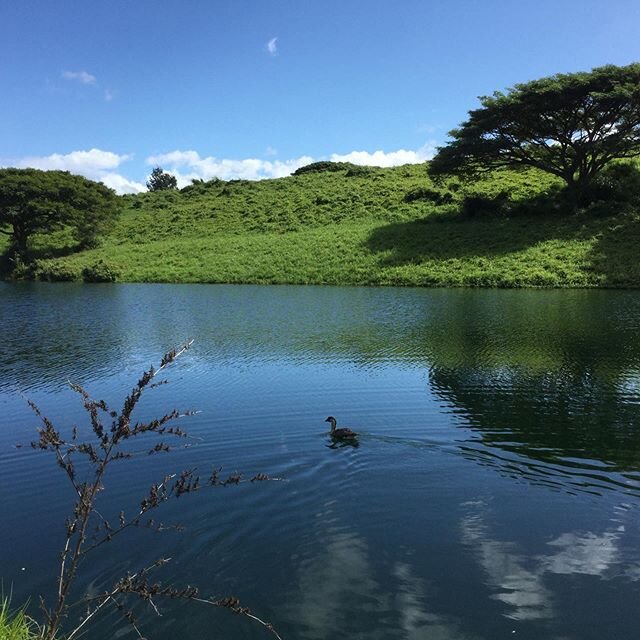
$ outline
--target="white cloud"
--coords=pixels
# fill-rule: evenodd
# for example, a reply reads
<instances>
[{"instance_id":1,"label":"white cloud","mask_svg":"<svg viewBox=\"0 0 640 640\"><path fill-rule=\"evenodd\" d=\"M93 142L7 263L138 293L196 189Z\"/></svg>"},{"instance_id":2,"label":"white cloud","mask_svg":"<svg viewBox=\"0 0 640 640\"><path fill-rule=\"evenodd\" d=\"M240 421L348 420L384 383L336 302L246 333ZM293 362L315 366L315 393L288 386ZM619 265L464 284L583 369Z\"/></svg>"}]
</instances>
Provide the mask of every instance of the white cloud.
<instances>
[{"instance_id":1,"label":"white cloud","mask_svg":"<svg viewBox=\"0 0 640 640\"><path fill-rule=\"evenodd\" d=\"M108 88L104 90L104 97L105 101L111 101L116 97L117 93L117 92L111 89Z\"/></svg>"},{"instance_id":2,"label":"white cloud","mask_svg":"<svg viewBox=\"0 0 640 640\"><path fill-rule=\"evenodd\" d=\"M189 184L194 179L208 180L216 177L224 180L237 179L254 180L288 176L300 167L318 160L309 155L287 160L265 160L256 158L238 159L222 159L211 156L201 157L198 152L191 150L175 150L170 152L148 157L147 164L154 166L159 166L176 177L180 188ZM331 161L347 161L355 164L385 167L390 167L405 164L413 164L425 162L433 156L435 146L428 144L417 150L400 150L389 152L379 150L372 153L364 151L356 151L346 154L333 154L329 157ZM266 152L267 156L275 154L276 150L269 147Z\"/></svg>"},{"instance_id":3,"label":"white cloud","mask_svg":"<svg viewBox=\"0 0 640 640\"><path fill-rule=\"evenodd\" d=\"M273 56L277 55L277 43L278 37L274 37L268 41L266 45L267 50L269 54Z\"/></svg>"},{"instance_id":4,"label":"white cloud","mask_svg":"<svg viewBox=\"0 0 640 640\"><path fill-rule=\"evenodd\" d=\"M48 156L39 156L26 157L20 160L17 166L22 167L29 167L46 170L65 170L91 177L105 170L117 168L121 163L131 159L130 155L121 155L108 151L93 148L87 151L74 151L67 154L52 154Z\"/></svg>"},{"instance_id":5,"label":"white cloud","mask_svg":"<svg viewBox=\"0 0 640 640\"><path fill-rule=\"evenodd\" d=\"M98 179L107 186L115 190L117 194L135 193L139 193L147 190L146 185L135 181L130 180L120 174L112 173L105 173Z\"/></svg>"},{"instance_id":6,"label":"white cloud","mask_svg":"<svg viewBox=\"0 0 640 640\"><path fill-rule=\"evenodd\" d=\"M62 170L81 175L94 180L100 181L120 193L134 193L146 190L145 185L128 179L114 171L123 163L131 159L131 155L121 155L113 152L93 148L89 150L73 151L67 154L52 154L48 156L34 156L21 158L10 165L20 168L34 168L44 170Z\"/></svg>"},{"instance_id":7,"label":"white cloud","mask_svg":"<svg viewBox=\"0 0 640 640\"><path fill-rule=\"evenodd\" d=\"M396 151L386 152L379 150L372 153L365 151L355 151L345 154L331 154L330 160L336 162L349 162L359 165L363 165L385 167L390 167L405 164L419 164L431 159L435 152L435 145L428 143L416 150L409 150L401 149Z\"/></svg>"},{"instance_id":8,"label":"white cloud","mask_svg":"<svg viewBox=\"0 0 640 640\"><path fill-rule=\"evenodd\" d=\"M189 184L194 179L201 179L208 180L216 177L224 180L237 179L255 180L269 178L277 178L289 175L298 168L313 162L313 158L306 156L284 161L272 161L255 158L241 159L219 159L212 156L202 157L195 151L190 150L186 151L175 150L171 152L148 157L147 164L155 166L161 166L168 172L176 177L180 188Z\"/></svg>"},{"instance_id":9,"label":"white cloud","mask_svg":"<svg viewBox=\"0 0 640 640\"><path fill-rule=\"evenodd\" d=\"M97 81L95 76L85 71L65 71L61 74L64 79L73 81L77 81L82 84L91 85L95 85Z\"/></svg>"},{"instance_id":10,"label":"white cloud","mask_svg":"<svg viewBox=\"0 0 640 640\"><path fill-rule=\"evenodd\" d=\"M151 166L159 166L176 177L180 188L189 185L193 179L209 180L216 177L224 180L239 179L255 180L285 177L301 167L323 158L315 158L306 155L287 160L251 158L240 159L218 158L211 156L202 157L195 150L176 150L148 157L145 162ZM65 154L56 153L46 156L31 156L13 160L4 166L28 167L46 170L65 170L102 182L120 194L146 191L146 186L121 174L118 170L122 164L132 159L131 155L121 154L93 148L88 150L78 150ZM431 157L433 146L426 145L417 151L401 150L389 152L379 151L372 152L357 151L347 154L332 154L329 158L333 161L348 161L356 164L388 167L410 163L421 163ZM264 155L275 155L278 151L269 146Z\"/></svg>"}]
</instances>

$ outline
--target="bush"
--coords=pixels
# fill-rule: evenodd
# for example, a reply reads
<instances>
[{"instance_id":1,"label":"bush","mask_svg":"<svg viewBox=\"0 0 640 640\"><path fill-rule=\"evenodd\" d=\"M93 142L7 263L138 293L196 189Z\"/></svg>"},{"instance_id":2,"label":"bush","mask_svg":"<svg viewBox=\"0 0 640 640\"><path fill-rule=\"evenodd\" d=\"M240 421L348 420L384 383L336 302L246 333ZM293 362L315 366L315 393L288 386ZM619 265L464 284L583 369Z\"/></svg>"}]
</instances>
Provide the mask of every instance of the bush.
<instances>
[{"instance_id":1,"label":"bush","mask_svg":"<svg viewBox=\"0 0 640 640\"><path fill-rule=\"evenodd\" d=\"M425 187L418 187L409 191L404 197L404 202L427 201L438 205L443 204L450 204L454 199L452 193L448 191L442 192L441 191Z\"/></svg>"},{"instance_id":2,"label":"bush","mask_svg":"<svg viewBox=\"0 0 640 640\"><path fill-rule=\"evenodd\" d=\"M80 275L78 271L70 267L56 264L42 266L38 265L34 271L34 275L41 281L54 282L61 282L76 281L80 279Z\"/></svg>"},{"instance_id":3,"label":"bush","mask_svg":"<svg viewBox=\"0 0 640 640\"><path fill-rule=\"evenodd\" d=\"M325 161L318 161L304 166L297 169L292 175L297 176L309 173L334 172L342 171L348 169L350 169L356 166L350 163Z\"/></svg>"},{"instance_id":4,"label":"bush","mask_svg":"<svg viewBox=\"0 0 640 640\"><path fill-rule=\"evenodd\" d=\"M22 261L18 255L7 252L0 257L0 273L6 275L15 280L35 280L40 266L37 260L26 262Z\"/></svg>"},{"instance_id":5,"label":"bush","mask_svg":"<svg viewBox=\"0 0 640 640\"><path fill-rule=\"evenodd\" d=\"M584 204L590 204L600 202L631 203L640 203L640 172L634 162L610 164L598 175L587 189L584 195Z\"/></svg>"},{"instance_id":6,"label":"bush","mask_svg":"<svg viewBox=\"0 0 640 640\"><path fill-rule=\"evenodd\" d=\"M352 165L347 169L346 173L346 177L353 177L368 176L374 174L374 168L370 166L356 165Z\"/></svg>"},{"instance_id":7,"label":"bush","mask_svg":"<svg viewBox=\"0 0 640 640\"><path fill-rule=\"evenodd\" d=\"M82 277L85 282L99 283L110 282L115 282L119 274L116 268L109 264L101 260L92 265L84 268L82 271Z\"/></svg>"},{"instance_id":8,"label":"bush","mask_svg":"<svg viewBox=\"0 0 640 640\"><path fill-rule=\"evenodd\" d=\"M507 192L501 192L495 196L491 197L480 195L467 195L463 200L461 209L461 213L464 217L471 218L481 215L502 215L508 212L509 199Z\"/></svg>"},{"instance_id":9,"label":"bush","mask_svg":"<svg viewBox=\"0 0 640 640\"><path fill-rule=\"evenodd\" d=\"M196 178L192 179L192 183L180 189L180 193L189 195L190 196L194 196L206 194L209 190L217 188L225 181L215 177L210 180L206 181L205 180Z\"/></svg>"}]
</instances>

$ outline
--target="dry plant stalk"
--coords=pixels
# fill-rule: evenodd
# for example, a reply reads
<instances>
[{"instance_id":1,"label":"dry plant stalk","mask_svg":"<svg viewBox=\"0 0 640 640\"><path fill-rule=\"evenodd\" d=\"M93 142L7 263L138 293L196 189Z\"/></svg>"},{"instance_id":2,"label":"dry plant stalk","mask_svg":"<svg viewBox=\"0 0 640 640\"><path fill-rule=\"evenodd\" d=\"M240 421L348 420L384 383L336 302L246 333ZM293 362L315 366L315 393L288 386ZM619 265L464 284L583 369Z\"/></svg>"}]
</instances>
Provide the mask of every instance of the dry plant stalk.
<instances>
[{"instance_id":1,"label":"dry plant stalk","mask_svg":"<svg viewBox=\"0 0 640 640\"><path fill-rule=\"evenodd\" d=\"M167 452L171 449L162 438L185 438L188 434L173 424L177 419L194 415L193 411L181 412L175 410L147 422L133 422L132 415L145 390L164 383L153 383L156 376L192 345L191 339L178 349L173 349L164 355L158 368L146 370L124 402L120 412L111 410L104 401L94 401L82 386L71 384L72 389L81 395L84 407L90 417L93 436L90 441L79 441L77 429L73 427L70 439L65 439L33 402L27 401L42 423L38 429L39 439L30 445L34 448L52 452L71 483L77 497L72 513L66 520L66 539L61 555L55 602L50 607L41 599L44 622L41 628L41 640L55 640L70 609L81 605L87 608L76 627L66 634L67 640L74 640L85 628L88 622L109 605L115 606L132 626L139 638L143 638L131 608L126 605L127 596L136 596L159 614L157 598L181 599L228 609L260 623L277 638L282 640L272 625L256 616L235 597L217 599L201 597L197 588L190 586L180 589L149 580L149 572L171 560L162 558L134 574L128 574L116 581L112 588L96 596L83 598L73 603L68 602L71 589L77 576L78 568L87 555L131 527L145 526L159 531L168 528L154 521L148 514L168 500L207 487L222 487L247 482L278 480L261 473L246 481L237 473L222 479L217 468L202 482L194 469L167 476L160 482L151 486L147 496L141 500L138 512L129 519L120 511L117 525L109 523L96 509L96 498L104 488L103 481L108 467L113 461L133 457L133 452L122 448L132 440L144 434L156 435L159 439L147 453ZM89 462L89 470L84 481L79 478L75 462L81 455Z\"/></svg>"}]
</instances>

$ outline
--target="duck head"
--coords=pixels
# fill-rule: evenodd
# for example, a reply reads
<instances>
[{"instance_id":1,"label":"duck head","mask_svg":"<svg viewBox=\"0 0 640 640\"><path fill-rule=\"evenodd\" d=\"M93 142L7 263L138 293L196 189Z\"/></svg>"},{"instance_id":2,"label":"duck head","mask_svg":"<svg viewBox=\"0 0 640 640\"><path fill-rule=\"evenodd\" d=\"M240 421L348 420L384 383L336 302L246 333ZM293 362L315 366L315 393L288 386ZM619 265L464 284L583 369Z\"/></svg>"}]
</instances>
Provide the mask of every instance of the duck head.
<instances>
[{"instance_id":1,"label":"duck head","mask_svg":"<svg viewBox=\"0 0 640 640\"><path fill-rule=\"evenodd\" d=\"M331 431L333 432L336 428L337 421L336 420L333 416L329 416L325 421L325 422L329 422L331 425Z\"/></svg>"}]
</instances>

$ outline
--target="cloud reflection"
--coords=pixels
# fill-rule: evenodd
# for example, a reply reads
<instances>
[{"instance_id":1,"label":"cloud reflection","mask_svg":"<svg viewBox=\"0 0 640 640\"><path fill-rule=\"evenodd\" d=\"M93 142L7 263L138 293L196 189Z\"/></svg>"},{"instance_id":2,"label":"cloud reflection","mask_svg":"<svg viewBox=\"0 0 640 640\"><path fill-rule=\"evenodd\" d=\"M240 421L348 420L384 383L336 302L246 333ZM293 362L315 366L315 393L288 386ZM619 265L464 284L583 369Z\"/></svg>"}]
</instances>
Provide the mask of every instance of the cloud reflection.
<instances>
[{"instance_id":1,"label":"cloud reflection","mask_svg":"<svg viewBox=\"0 0 640 640\"><path fill-rule=\"evenodd\" d=\"M472 640L473 636L467 634L460 629L458 624L440 615L428 612L426 605L425 582L413 574L411 566L402 562L397 562L394 567L393 573L399 584L395 596L396 605L400 618L401 637L407 640Z\"/></svg>"},{"instance_id":2,"label":"cloud reflection","mask_svg":"<svg viewBox=\"0 0 640 640\"><path fill-rule=\"evenodd\" d=\"M468 635L455 620L429 611L425 595L427 590L424 580L414 575L411 566L405 562L395 562L391 568L391 578L382 583L375 578L370 550L365 540L355 532L339 525L331 511L333 503L329 502L318 516L317 536L309 549L309 557L300 562L298 580L289 597L288 616L295 624L303 629L297 637L313 640L351 636L376 640L394 638L410 640L480 640L477 636Z\"/></svg>"},{"instance_id":3,"label":"cloud reflection","mask_svg":"<svg viewBox=\"0 0 640 640\"><path fill-rule=\"evenodd\" d=\"M552 555L539 557L542 570L561 575L576 574L602 576L619 560L619 551L617 546L621 531L616 531L597 535L591 532L581 534L575 533L565 533L547 544L560 550Z\"/></svg>"},{"instance_id":4,"label":"cloud reflection","mask_svg":"<svg viewBox=\"0 0 640 640\"><path fill-rule=\"evenodd\" d=\"M515 543L496 539L491 536L486 520L486 504L478 502L467 505L475 510L461 520L462 542L473 548L476 558L488 577L488 585L495 591L491 597L502 602L510 608L507 617L517 620L542 620L554 617L553 594L544 582L545 574L598 576L604 578L618 577L621 558L620 541L625 532L624 526L599 534L592 532L565 532L547 543L551 553L531 556L522 553ZM640 567L632 566L625 569L624 574L630 580L640 580Z\"/></svg>"},{"instance_id":5,"label":"cloud reflection","mask_svg":"<svg viewBox=\"0 0 640 640\"><path fill-rule=\"evenodd\" d=\"M463 542L474 548L480 564L488 575L489 583L497 592L491 597L508 605L511 609L510 617L517 620L547 619L553 617L553 610L551 602L551 594L544 585L540 574L527 568L527 557L519 553L514 543L490 539L482 514L473 514L464 518L461 525Z\"/></svg>"}]
</instances>

